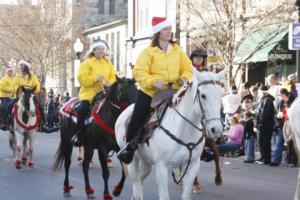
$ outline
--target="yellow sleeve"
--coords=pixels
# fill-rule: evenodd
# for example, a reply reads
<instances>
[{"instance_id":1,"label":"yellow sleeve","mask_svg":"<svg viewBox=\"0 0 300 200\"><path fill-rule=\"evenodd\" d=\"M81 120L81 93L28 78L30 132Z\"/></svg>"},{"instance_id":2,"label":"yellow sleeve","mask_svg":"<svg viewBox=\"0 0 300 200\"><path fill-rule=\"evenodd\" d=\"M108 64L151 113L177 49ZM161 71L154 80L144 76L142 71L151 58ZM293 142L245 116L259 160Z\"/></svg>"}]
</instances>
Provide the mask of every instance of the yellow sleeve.
<instances>
[{"instance_id":1,"label":"yellow sleeve","mask_svg":"<svg viewBox=\"0 0 300 200\"><path fill-rule=\"evenodd\" d=\"M81 86L86 87L90 87L94 85L97 81L97 76L93 73L90 65L92 64L87 60L80 64L80 65L77 78Z\"/></svg>"},{"instance_id":2,"label":"yellow sleeve","mask_svg":"<svg viewBox=\"0 0 300 200\"><path fill-rule=\"evenodd\" d=\"M116 72L113 65L110 63L110 67L111 67L109 79L108 81L110 85L114 84L116 81Z\"/></svg>"},{"instance_id":3,"label":"yellow sleeve","mask_svg":"<svg viewBox=\"0 0 300 200\"><path fill-rule=\"evenodd\" d=\"M181 49L180 48L181 53L180 60L180 76L184 78L185 80L189 80L191 79L193 74L192 69L192 64L191 60L187 57L186 53Z\"/></svg>"},{"instance_id":4,"label":"yellow sleeve","mask_svg":"<svg viewBox=\"0 0 300 200\"><path fill-rule=\"evenodd\" d=\"M153 89L153 84L159 79L154 77L150 75L150 69L152 62L152 58L146 48L139 56L135 64L134 69L133 71L135 80L137 81L142 88L149 89Z\"/></svg>"},{"instance_id":5,"label":"yellow sleeve","mask_svg":"<svg viewBox=\"0 0 300 200\"><path fill-rule=\"evenodd\" d=\"M7 84L7 82L4 78L0 80L0 90L4 92L9 93L14 91L14 89L10 87L10 84Z\"/></svg>"},{"instance_id":6,"label":"yellow sleeve","mask_svg":"<svg viewBox=\"0 0 300 200\"><path fill-rule=\"evenodd\" d=\"M19 89L20 85L18 77L15 77L13 82L15 83L13 83L14 89L14 93L17 97L18 96L17 91L18 93L18 87Z\"/></svg>"},{"instance_id":7,"label":"yellow sleeve","mask_svg":"<svg viewBox=\"0 0 300 200\"><path fill-rule=\"evenodd\" d=\"M40 82L36 76L35 75L31 75L33 76L32 79L33 77L34 87L37 87L35 89L35 93L40 93Z\"/></svg>"}]
</instances>

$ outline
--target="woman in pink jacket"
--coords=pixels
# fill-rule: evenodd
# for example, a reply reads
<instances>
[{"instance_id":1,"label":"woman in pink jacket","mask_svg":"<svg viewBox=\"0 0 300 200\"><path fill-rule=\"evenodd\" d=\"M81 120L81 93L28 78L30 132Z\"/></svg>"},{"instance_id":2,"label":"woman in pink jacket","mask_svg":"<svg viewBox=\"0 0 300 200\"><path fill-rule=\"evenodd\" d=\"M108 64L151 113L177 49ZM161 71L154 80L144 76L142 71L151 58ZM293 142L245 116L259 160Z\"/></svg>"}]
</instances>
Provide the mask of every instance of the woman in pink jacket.
<instances>
[{"instance_id":1,"label":"woman in pink jacket","mask_svg":"<svg viewBox=\"0 0 300 200\"><path fill-rule=\"evenodd\" d=\"M217 147L221 154L229 151L234 151L239 149L241 145L244 132L244 128L242 124L239 123L237 118L234 116L233 116L229 119L230 125L230 129L229 131L224 133L228 140L227 142L219 145L217 145Z\"/></svg>"}]
</instances>

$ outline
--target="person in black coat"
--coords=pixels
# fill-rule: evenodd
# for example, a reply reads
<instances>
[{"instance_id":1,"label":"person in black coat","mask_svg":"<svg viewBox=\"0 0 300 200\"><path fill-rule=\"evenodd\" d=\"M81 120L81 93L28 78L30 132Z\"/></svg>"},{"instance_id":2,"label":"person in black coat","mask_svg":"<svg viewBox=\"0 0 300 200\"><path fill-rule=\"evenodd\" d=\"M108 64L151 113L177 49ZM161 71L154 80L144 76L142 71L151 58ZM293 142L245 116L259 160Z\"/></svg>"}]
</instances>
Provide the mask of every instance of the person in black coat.
<instances>
[{"instance_id":1,"label":"person in black coat","mask_svg":"<svg viewBox=\"0 0 300 200\"><path fill-rule=\"evenodd\" d=\"M254 163L255 161L255 146L256 134L254 130L254 125L253 114L251 111L247 111L244 113L245 123L244 133L245 139L245 146L246 156L244 162L245 163Z\"/></svg>"},{"instance_id":2,"label":"person in black coat","mask_svg":"<svg viewBox=\"0 0 300 200\"><path fill-rule=\"evenodd\" d=\"M261 94L262 92L262 97L258 106L257 111L257 127L259 134L259 146L261 155L261 159L257 160L257 164L267 164L267 165L271 163L271 140L273 132L274 125L275 119L275 114L276 112L274 106L274 98L273 96L269 94L267 86L262 86L260 89Z\"/></svg>"}]
</instances>

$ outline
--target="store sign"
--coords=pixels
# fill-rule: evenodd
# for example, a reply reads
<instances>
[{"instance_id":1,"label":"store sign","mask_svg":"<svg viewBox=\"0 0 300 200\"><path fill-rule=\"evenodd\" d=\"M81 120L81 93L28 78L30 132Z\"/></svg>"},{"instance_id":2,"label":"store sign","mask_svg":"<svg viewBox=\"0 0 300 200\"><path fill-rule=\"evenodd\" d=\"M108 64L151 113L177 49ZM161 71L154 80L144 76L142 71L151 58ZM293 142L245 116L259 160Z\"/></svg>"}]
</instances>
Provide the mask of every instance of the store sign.
<instances>
[{"instance_id":1,"label":"store sign","mask_svg":"<svg viewBox=\"0 0 300 200\"><path fill-rule=\"evenodd\" d=\"M300 50L300 23L292 23L291 25L290 23L289 30L289 49L292 50Z\"/></svg>"},{"instance_id":2,"label":"store sign","mask_svg":"<svg viewBox=\"0 0 300 200\"><path fill-rule=\"evenodd\" d=\"M292 60L293 58L293 54L281 54L271 53L273 54L269 54L268 59L271 60Z\"/></svg>"}]
</instances>

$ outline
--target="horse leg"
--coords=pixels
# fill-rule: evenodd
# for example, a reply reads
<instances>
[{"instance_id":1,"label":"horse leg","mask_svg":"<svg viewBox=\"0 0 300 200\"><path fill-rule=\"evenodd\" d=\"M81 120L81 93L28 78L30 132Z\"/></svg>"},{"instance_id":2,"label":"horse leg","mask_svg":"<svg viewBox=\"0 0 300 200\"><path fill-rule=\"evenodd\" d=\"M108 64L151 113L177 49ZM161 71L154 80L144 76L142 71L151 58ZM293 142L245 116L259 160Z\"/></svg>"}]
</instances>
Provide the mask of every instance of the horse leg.
<instances>
[{"instance_id":1,"label":"horse leg","mask_svg":"<svg viewBox=\"0 0 300 200\"><path fill-rule=\"evenodd\" d=\"M145 162L146 161L141 160L140 162L141 162L140 166L141 180L142 185L144 181L147 177L148 177L151 172L152 166Z\"/></svg>"},{"instance_id":2,"label":"horse leg","mask_svg":"<svg viewBox=\"0 0 300 200\"><path fill-rule=\"evenodd\" d=\"M117 197L121 194L124 184L124 183L126 179L125 171L124 167L121 162L120 163L122 167L122 174L121 179L117 185L115 187L113 193L114 196Z\"/></svg>"},{"instance_id":3,"label":"horse leg","mask_svg":"<svg viewBox=\"0 0 300 200\"><path fill-rule=\"evenodd\" d=\"M182 200L191 200L192 189L193 183L198 172L199 172L200 166L200 160L196 159L198 160L191 162L187 172L186 173L183 179L183 185Z\"/></svg>"},{"instance_id":4,"label":"horse leg","mask_svg":"<svg viewBox=\"0 0 300 200\"><path fill-rule=\"evenodd\" d=\"M155 167L156 175L156 179L158 187L159 196L159 200L169 200L168 182L168 170L164 163L160 162L156 164L156 169Z\"/></svg>"},{"instance_id":5,"label":"horse leg","mask_svg":"<svg viewBox=\"0 0 300 200\"><path fill-rule=\"evenodd\" d=\"M32 132L31 134L28 139L29 139L29 144L28 153L29 159L28 166L29 168L33 168L34 164L33 159L33 141L34 137Z\"/></svg>"},{"instance_id":6,"label":"horse leg","mask_svg":"<svg viewBox=\"0 0 300 200\"><path fill-rule=\"evenodd\" d=\"M128 165L127 164L128 170L128 175L130 179L131 180L133 185L133 189L132 200L143 200L143 192L140 175L139 160L137 157L134 157L132 162Z\"/></svg>"},{"instance_id":7,"label":"horse leg","mask_svg":"<svg viewBox=\"0 0 300 200\"><path fill-rule=\"evenodd\" d=\"M85 188L88 200L89 199L95 199L94 193L94 189L90 186L89 179L88 170L89 172L89 163L92 158L94 153L94 149L92 148L84 147L84 159L82 163L83 172L84 174L85 184Z\"/></svg>"},{"instance_id":8,"label":"horse leg","mask_svg":"<svg viewBox=\"0 0 300 200\"><path fill-rule=\"evenodd\" d=\"M78 153L77 160L79 165L82 165L83 155L83 146L79 146L81 147L78 147Z\"/></svg>"},{"instance_id":9,"label":"horse leg","mask_svg":"<svg viewBox=\"0 0 300 200\"><path fill-rule=\"evenodd\" d=\"M208 139L207 141L210 147L214 153L215 155L215 162L216 172L215 181L215 185L219 186L222 185L221 166L220 168L220 153L218 149L217 150L216 142L214 140Z\"/></svg>"},{"instance_id":10,"label":"horse leg","mask_svg":"<svg viewBox=\"0 0 300 200\"><path fill-rule=\"evenodd\" d=\"M197 178L197 175L195 179L194 178L193 189L193 193L198 193L202 192L201 186Z\"/></svg>"},{"instance_id":11,"label":"horse leg","mask_svg":"<svg viewBox=\"0 0 300 200\"><path fill-rule=\"evenodd\" d=\"M22 157L21 158L23 166L24 165L26 165L27 161L27 138L25 137L23 138L23 142Z\"/></svg>"},{"instance_id":12,"label":"horse leg","mask_svg":"<svg viewBox=\"0 0 300 200\"><path fill-rule=\"evenodd\" d=\"M64 196L66 197L70 197L71 195L71 191L74 187L69 185L69 172L71 163L71 159L73 147L69 142L67 143L65 143L64 146L61 147L63 148L64 160L65 176L64 183Z\"/></svg>"},{"instance_id":13,"label":"horse leg","mask_svg":"<svg viewBox=\"0 0 300 200\"><path fill-rule=\"evenodd\" d=\"M21 156L21 152L23 148L22 141L23 143L23 136L19 133L15 131L16 135L16 147L15 152L16 150L15 157L15 165L17 169L21 169L22 165Z\"/></svg>"},{"instance_id":14,"label":"horse leg","mask_svg":"<svg viewBox=\"0 0 300 200\"><path fill-rule=\"evenodd\" d=\"M109 192L108 185L108 181L110 173L108 168L107 161L107 151L104 149L99 148L98 151L98 155L99 159L102 169L102 174L104 182L104 188L103 199L106 200L112 200L112 197Z\"/></svg>"}]
</instances>

